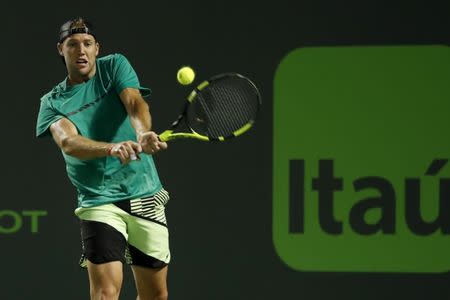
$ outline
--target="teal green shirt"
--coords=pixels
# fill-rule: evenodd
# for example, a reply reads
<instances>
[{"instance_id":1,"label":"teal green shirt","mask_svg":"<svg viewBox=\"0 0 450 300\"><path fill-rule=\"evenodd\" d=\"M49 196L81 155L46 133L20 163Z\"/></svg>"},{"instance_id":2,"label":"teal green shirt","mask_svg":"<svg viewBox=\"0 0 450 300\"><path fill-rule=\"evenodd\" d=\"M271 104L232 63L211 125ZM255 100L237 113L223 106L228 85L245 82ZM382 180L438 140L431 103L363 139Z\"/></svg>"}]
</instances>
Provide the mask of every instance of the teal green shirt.
<instances>
[{"instance_id":1,"label":"teal green shirt","mask_svg":"<svg viewBox=\"0 0 450 300\"><path fill-rule=\"evenodd\" d=\"M136 88L140 90L142 95L147 97L151 90L141 87L135 72L126 58L119 53L96 59L96 74L91 79L84 83L71 86L66 85L66 79L41 98L41 103L36 128L36 137L49 136L49 128L51 124L62 118L68 118L76 127L80 135L98 141L114 143L129 140L136 141L136 135L123 104L118 96L124 88ZM141 160L135 161L122 165L118 158L109 156L96 159L83 160L67 155L63 151L68 177L77 189L78 199L78 206L89 207L117 201L153 195L162 188L153 159L150 155L141 155Z\"/></svg>"}]
</instances>

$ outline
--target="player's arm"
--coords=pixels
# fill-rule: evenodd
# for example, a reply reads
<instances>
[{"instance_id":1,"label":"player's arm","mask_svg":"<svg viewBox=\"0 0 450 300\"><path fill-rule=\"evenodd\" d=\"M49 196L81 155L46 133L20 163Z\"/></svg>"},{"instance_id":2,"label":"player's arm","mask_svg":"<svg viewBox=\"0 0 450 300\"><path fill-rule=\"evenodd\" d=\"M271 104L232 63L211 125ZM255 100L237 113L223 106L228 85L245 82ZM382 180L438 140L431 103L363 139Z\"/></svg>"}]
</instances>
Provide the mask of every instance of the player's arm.
<instances>
[{"instance_id":1,"label":"player's arm","mask_svg":"<svg viewBox=\"0 0 450 300\"><path fill-rule=\"evenodd\" d=\"M128 141L119 143L109 143L97 141L79 135L78 130L71 121L66 118L62 118L50 126L50 131L56 143L65 154L81 159L90 159L103 157L111 155L119 158L123 164L131 161L131 156L141 152L142 148L139 144L132 141Z\"/></svg>"},{"instance_id":2,"label":"player's arm","mask_svg":"<svg viewBox=\"0 0 450 300\"><path fill-rule=\"evenodd\" d=\"M142 97L138 89L132 88L125 88L119 95L121 100L125 107L130 119L131 124L135 130L137 139L145 153L152 154L167 148L167 143L160 141L157 134L151 130L152 126L152 120L148 104Z\"/></svg>"}]
</instances>

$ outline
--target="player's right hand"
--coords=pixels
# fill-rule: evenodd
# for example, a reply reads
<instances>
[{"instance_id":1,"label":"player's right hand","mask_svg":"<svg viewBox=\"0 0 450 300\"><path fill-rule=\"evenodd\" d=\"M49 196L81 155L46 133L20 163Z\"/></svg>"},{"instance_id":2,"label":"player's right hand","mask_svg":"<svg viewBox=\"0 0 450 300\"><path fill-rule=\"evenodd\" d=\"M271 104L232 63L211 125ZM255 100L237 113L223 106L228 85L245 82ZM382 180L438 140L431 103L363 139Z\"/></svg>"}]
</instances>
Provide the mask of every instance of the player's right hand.
<instances>
[{"instance_id":1,"label":"player's right hand","mask_svg":"<svg viewBox=\"0 0 450 300\"><path fill-rule=\"evenodd\" d=\"M139 153L143 152L142 151L142 146L138 143L131 141L126 141L124 142L116 143L109 149L108 154L111 156L119 158L122 164L125 164L130 162L131 161L139 159Z\"/></svg>"},{"instance_id":2,"label":"player's right hand","mask_svg":"<svg viewBox=\"0 0 450 300\"><path fill-rule=\"evenodd\" d=\"M142 147L142 151L148 154L149 154L153 155L162 150L166 150L168 146L166 142L161 141L156 133L152 131L146 131L148 132L143 132L138 135L138 141Z\"/></svg>"}]
</instances>

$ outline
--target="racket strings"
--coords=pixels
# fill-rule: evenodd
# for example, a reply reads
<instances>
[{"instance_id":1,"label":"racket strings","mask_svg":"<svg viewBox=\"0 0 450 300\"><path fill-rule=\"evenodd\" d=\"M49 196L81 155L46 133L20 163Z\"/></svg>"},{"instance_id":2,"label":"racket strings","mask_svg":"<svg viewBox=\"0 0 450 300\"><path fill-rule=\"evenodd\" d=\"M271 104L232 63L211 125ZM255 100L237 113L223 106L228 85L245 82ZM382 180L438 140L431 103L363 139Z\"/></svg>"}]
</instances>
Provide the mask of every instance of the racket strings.
<instances>
[{"instance_id":1,"label":"racket strings","mask_svg":"<svg viewBox=\"0 0 450 300\"><path fill-rule=\"evenodd\" d=\"M237 119L233 117L233 113L237 111L236 107L231 103L234 99L232 94L226 89L218 86L216 90L211 90L210 93L211 93L210 97L202 97L203 99L199 102L205 110L206 114L209 118L209 127L208 134L214 136L220 136L223 132L224 128L234 128L238 129L240 127L237 123ZM225 97L230 101L228 109L230 110L227 112L223 109L225 108L223 101ZM207 101L212 98L216 101ZM230 114L226 117L225 113Z\"/></svg>"},{"instance_id":2,"label":"racket strings","mask_svg":"<svg viewBox=\"0 0 450 300\"><path fill-rule=\"evenodd\" d=\"M206 88L200 91L189 109L187 114L189 126L197 133L214 138L229 136L234 132L253 120L256 116L259 104L259 96L254 86L246 79L235 77L231 77L212 82Z\"/></svg>"},{"instance_id":3,"label":"racket strings","mask_svg":"<svg viewBox=\"0 0 450 300\"><path fill-rule=\"evenodd\" d=\"M237 93L233 90L226 87L218 87L216 91L212 89L212 97L217 99L218 102L220 102L220 106L229 110L221 114L213 114L213 117L217 118L217 122L220 123L221 128L227 128L227 126L236 130L243 126L251 117L248 110L246 105L241 105L242 103L246 103L245 96L239 93Z\"/></svg>"},{"instance_id":4,"label":"racket strings","mask_svg":"<svg viewBox=\"0 0 450 300\"><path fill-rule=\"evenodd\" d=\"M218 124L218 126L210 126L210 134L215 135L222 135L229 134L234 131L239 129L252 119L256 113L252 111L250 104L252 99L256 99L254 92L250 94L246 93L246 86L241 86L218 86L216 90L212 89L212 97L217 100L221 109L216 113L211 116L218 121L213 120L212 124Z\"/></svg>"}]
</instances>

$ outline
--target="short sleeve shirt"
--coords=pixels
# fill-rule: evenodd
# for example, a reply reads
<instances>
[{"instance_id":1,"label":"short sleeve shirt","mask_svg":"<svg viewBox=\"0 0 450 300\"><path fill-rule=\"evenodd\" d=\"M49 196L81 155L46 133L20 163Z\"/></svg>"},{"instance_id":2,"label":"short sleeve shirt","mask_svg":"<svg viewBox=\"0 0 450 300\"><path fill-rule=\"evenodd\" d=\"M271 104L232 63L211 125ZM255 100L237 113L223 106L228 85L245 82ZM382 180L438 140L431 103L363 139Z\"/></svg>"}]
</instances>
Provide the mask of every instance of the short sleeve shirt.
<instances>
[{"instance_id":1,"label":"short sleeve shirt","mask_svg":"<svg viewBox=\"0 0 450 300\"><path fill-rule=\"evenodd\" d=\"M114 143L129 140L136 141L136 135L125 108L120 99L119 94L126 88L135 88L140 90L143 96L147 96L151 93L149 89L141 87L137 75L128 60L122 54L115 54L96 59L96 74L86 82L71 86L67 85L65 80L57 85L48 93L42 97L36 128L36 136L41 137L49 135L49 129L50 125L62 118L67 118L75 125L80 135L98 141ZM153 195L162 188L153 159L150 155L141 155L141 160L135 161L122 165L118 158L109 156L100 158L84 160L67 155L63 151L68 177L77 189L78 199L78 206L89 207L117 201Z\"/></svg>"}]
</instances>

